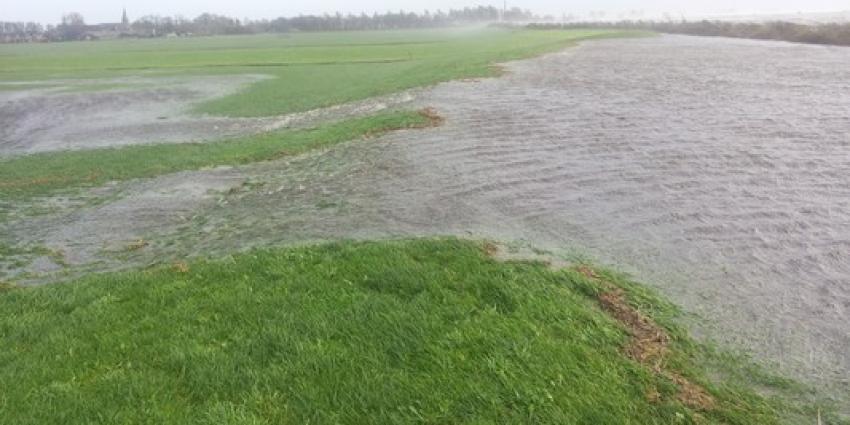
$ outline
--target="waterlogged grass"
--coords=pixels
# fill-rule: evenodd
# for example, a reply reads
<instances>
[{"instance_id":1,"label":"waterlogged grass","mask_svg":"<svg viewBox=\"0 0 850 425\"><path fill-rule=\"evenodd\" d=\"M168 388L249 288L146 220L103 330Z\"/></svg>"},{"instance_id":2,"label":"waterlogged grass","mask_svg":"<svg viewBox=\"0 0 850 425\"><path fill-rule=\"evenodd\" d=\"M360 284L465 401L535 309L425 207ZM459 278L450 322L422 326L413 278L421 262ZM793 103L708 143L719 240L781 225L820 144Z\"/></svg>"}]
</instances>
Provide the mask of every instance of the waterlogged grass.
<instances>
[{"instance_id":1,"label":"waterlogged grass","mask_svg":"<svg viewBox=\"0 0 850 425\"><path fill-rule=\"evenodd\" d=\"M65 266L67 265L61 252L54 251L42 246L12 246L0 240L0 279L7 277L10 270L20 269L29 265L38 257L46 257L59 266ZM0 217L1 222L3 217Z\"/></svg>"},{"instance_id":2,"label":"waterlogged grass","mask_svg":"<svg viewBox=\"0 0 850 425\"><path fill-rule=\"evenodd\" d=\"M675 331L676 368L709 390L717 402L711 409L696 412L677 401L678 386L623 355L629 334L600 308L595 296L600 288L577 271L553 271L540 263L502 263L491 260L477 243L449 239L362 243L338 243L315 247L255 251L225 259L129 273L94 275L69 284L34 288L5 288L0 296L0 423L31 424L106 423L206 424L363 423L715 424L776 424L785 408L740 386L713 385L704 381L694 343ZM642 296L636 302L644 307L653 300Z\"/></svg>"},{"instance_id":3,"label":"waterlogged grass","mask_svg":"<svg viewBox=\"0 0 850 425\"><path fill-rule=\"evenodd\" d=\"M0 84L0 92L22 91L29 90L37 89L50 88L55 87L55 85L49 84L23 84L11 83L9 84Z\"/></svg>"},{"instance_id":4,"label":"waterlogged grass","mask_svg":"<svg viewBox=\"0 0 850 425\"><path fill-rule=\"evenodd\" d=\"M603 37L638 35L643 33L603 30L533 31L527 30L465 29L461 30L422 30L318 33L142 40L123 40L18 46L0 44L0 81L28 81L58 78L102 78L145 75L262 74L274 77L249 86L245 91L198 106L198 112L232 116L266 116L308 110L458 78L489 76L496 72L492 67L493 63L527 57L563 48L583 39Z\"/></svg>"},{"instance_id":5,"label":"waterlogged grass","mask_svg":"<svg viewBox=\"0 0 850 425\"><path fill-rule=\"evenodd\" d=\"M101 185L106 182L156 176L171 172L223 165L249 163L302 153L308 150L326 147L345 141L369 135L375 135L397 129L428 126L433 118L418 112L390 112L379 115L320 126L314 129L281 131L218 142L201 143L144 145L77 151L45 153L0 160L0 197L10 200L51 194L65 189Z\"/></svg>"},{"instance_id":6,"label":"waterlogged grass","mask_svg":"<svg viewBox=\"0 0 850 425\"><path fill-rule=\"evenodd\" d=\"M387 60L387 63L347 63L343 60L318 66L288 66L264 71L276 78L258 82L239 94L212 101L199 107L199 111L212 114L236 116L258 116L296 112L385 94L460 78L488 77L498 74L495 63L525 58L564 48L581 40L618 35L638 35L633 33L591 30L562 31L539 37L531 31L490 30L450 38L440 43L394 45L379 57L370 60Z\"/></svg>"},{"instance_id":7,"label":"waterlogged grass","mask_svg":"<svg viewBox=\"0 0 850 425\"><path fill-rule=\"evenodd\" d=\"M60 92L65 93L92 93L117 90L127 90L141 87L141 85L137 85L124 83L94 83L92 84L83 84L66 86L61 89Z\"/></svg>"}]
</instances>

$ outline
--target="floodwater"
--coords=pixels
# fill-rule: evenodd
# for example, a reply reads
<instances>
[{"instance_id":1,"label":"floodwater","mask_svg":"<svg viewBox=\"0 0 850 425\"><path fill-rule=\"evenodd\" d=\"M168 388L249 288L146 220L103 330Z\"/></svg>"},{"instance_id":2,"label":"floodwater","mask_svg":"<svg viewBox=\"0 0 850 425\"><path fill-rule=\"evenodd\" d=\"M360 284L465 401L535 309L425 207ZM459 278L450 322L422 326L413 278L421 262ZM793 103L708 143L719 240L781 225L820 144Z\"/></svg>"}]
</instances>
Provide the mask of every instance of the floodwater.
<instances>
[{"instance_id":1,"label":"floodwater","mask_svg":"<svg viewBox=\"0 0 850 425\"><path fill-rule=\"evenodd\" d=\"M440 128L398 132L375 140L351 142L323 152L261 164L187 172L99 188L86 195L101 201L55 199L57 212L33 218L15 219L0 232L63 252L68 263L99 269L194 255L217 255L252 246L343 238L396 237L451 234L526 243L564 255L579 255L623 269L656 286L694 316L693 331L730 347L744 348L792 376L850 394L850 48L711 38L666 36L657 38L593 41L561 53L507 65L508 74L498 79L445 83L418 94L417 105L435 107L447 120ZM130 254L121 248L143 237L150 245Z\"/></svg>"},{"instance_id":2,"label":"floodwater","mask_svg":"<svg viewBox=\"0 0 850 425\"><path fill-rule=\"evenodd\" d=\"M594 42L547 58L514 64L511 76L474 85L450 84L433 91L427 102L450 117L450 124L438 131L402 135L394 145L431 181L406 186L431 209L446 210L461 202L494 212L510 227L505 236L523 237L539 245L553 247L573 246L607 263L619 265L656 284L688 310L709 320L706 334L736 346L744 346L815 382L850 382L850 49L741 40L671 36L659 38ZM399 215L417 218L415 206Z\"/></svg>"},{"instance_id":3,"label":"floodwater","mask_svg":"<svg viewBox=\"0 0 850 425\"><path fill-rule=\"evenodd\" d=\"M302 113L256 118L235 118L200 115L193 112L195 106L206 101L236 93L251 84L270 77L262 75L230 75L225 76L151 77L129 77L94 80L54 80L36 83L32 89L26 85L6 83L5 87L16 90L0 90L0 157L63 150L76 150L139 144L205 142L259 133L284 128L300 128L347 117L372 114L393 105L410 101L412 91Z\"/></svg>"},{"instance_id":4,"label":"floodwater","mask_svg":"<svg viewBox=\"0 0 850 425\"><path fill-rule=\"evenodd\" d=\"M400 221L439 220L466 204L486 212L488 232L509 239L522 238L542 247L570 249L627 269L658 286L688 311L708 320L698 331L732 346L742 346L811 382L850 384L850 48L739 40L667 36L658 38L593 42L560 54L514 64L508 77L474 84L453 83L438 87L424 101L450 117L446 126L435 131L394 135L390 156L408 159L415 182L388 180L386 194L407 193L392 205Z\"/></svg>"}]
</instances>

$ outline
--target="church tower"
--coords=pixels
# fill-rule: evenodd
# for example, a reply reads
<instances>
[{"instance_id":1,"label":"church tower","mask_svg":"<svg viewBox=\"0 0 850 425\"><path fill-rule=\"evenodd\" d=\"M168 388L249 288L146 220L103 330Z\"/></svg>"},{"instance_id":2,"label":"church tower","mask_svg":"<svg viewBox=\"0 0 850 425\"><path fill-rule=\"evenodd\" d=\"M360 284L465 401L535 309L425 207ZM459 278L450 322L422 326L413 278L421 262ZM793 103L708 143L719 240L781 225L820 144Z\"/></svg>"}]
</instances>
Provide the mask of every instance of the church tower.
<instances>
[{"instance_id":1,"label":"church tower","mask_svg":"<svg viewBox=\"0 0 850 425\"><path fill-rule=\"evenodd\" d=\"M122 23L123 28L128 28L129 26L129 20L127 15L126 8L123 9L121 24Z\"/></svg>"}]
</instances>

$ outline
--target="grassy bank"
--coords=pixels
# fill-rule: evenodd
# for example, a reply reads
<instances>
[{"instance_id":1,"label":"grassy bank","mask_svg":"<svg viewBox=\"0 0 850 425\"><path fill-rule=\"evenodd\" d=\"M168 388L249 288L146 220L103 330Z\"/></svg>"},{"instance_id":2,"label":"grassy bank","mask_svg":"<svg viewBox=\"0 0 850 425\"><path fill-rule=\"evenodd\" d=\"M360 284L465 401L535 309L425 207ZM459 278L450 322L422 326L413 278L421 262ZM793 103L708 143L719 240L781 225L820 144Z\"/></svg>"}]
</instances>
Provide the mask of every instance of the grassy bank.
<instances>
[{"instance_id":1,"label":"grassy bank","mask_svg":"<svg viewBox=\"0 0 850 425\"><path fill-rule=\"evenodd\" d=\"M698 346L673 327L659 328L669 343L663 366L653 367L639 360L628 347L638 334L599 295L612 285L634 288L616 277L599 277L585 269L554 271L539 263L502 263L491 260L482 244L453 240L419 240L398 242L340 243L316 247L256 251L231 258L130 273L91 276L69 284L34 288L0 289L0 423L31 424L105 423L161 424L414 423L772 424L789 414L815 415L813 411L797 411L755 395L745 384L708 382ZM661 324L674 311L643 291L626 290L630 304L657 315ZM690 384L711 401L694 404L684 395Z\"/></svg>"},{"instance_id":2,"label":"grassy bank","mask_svg":"<svg viewBox=\"0 0 850 425\"><path fill-rule=\"evenodd\" d=\"M805 24L783 21L759 22L738 22L701 20L703 21L665 21L661 22L647 21L628 21L597 23L543 24L531 24L528 28L556 30L579 29L585 30L589 28L629 31L652 31L660 33L680 34L702 36L743 38L750 39L785 41L799 43L846 46L850 46L850 23L819 23Z\"/></svg>"},{"instance_id":3,"label":"grassy bank","mask_svg":"<svg viewBox=\"0 0 850 425\"><path fill-rule=\"evenodd\" d=\"M188 170L221 165L240 164L299 154L311 149L321 148L345 141L398 129L420 127L430 125L434 117L422 112L391 112L370 117L329 124L308 130L287 130L219 142L201 143L140 145L79 151L46 153L17 157L0 161L0 198L11 200L49 194L69 188L100 185L106 182L154 176L182 170Z\"/></svg>"},{"instance_id":4,"label":"grassy bank","mask_svg":"<svg viewBox=\"0 0 850 425\"><path fill-rule=\"evenodd\" d=\"M601 30L577 30L545 32L520 30L464 29L460 30L417 30L317 33L140 40L123 40L35 45L0 45L0 81L33 81L72 78L112 78L133 76L229 74L264 74L273 78L252 85L242 92L198 106L199 112L233 116L265 116L308 110L453 79L494 75L492 65L497 62L522 58L562 48L583 39L631 34L630 32Z\"/></svg>"}]
</instances>

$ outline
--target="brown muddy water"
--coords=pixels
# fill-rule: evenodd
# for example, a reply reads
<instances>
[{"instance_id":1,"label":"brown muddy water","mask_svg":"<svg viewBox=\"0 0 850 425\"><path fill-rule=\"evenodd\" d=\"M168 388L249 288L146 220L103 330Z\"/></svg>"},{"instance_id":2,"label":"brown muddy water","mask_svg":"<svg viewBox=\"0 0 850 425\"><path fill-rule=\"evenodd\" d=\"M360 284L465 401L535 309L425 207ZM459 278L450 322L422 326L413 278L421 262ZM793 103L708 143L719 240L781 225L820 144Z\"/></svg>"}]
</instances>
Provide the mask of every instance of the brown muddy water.
<instances>
[{"instance_id":1,"label":"brown muddy water","mask_svg":"<svg viewBox=\"0 0 850 425\"><path fill-rule=\"evenodd\" d=\"M27 206L16 206L0 229L0 236L23 245L42 245L62 254L73 270L103 270L179 259L193 255L219 255L253 246L344 238L374 238L445 234L491 238L543 248L565 257L577 256L612 265L658 287L693 316L692 330L725 346L746 349L786 373L840 394L850 394L850 49L714 38L668 36L643 39L594 41L564 52L508 65L504 78L443 84L418 94L416 105L436 107L447 119L443 127L400 132L375 140L353 142L296 158L241 167L188 172L97 188L72 199L58 198L39 203L54 212L27 218ZM60 267L40 256L21 271L44 272Z\"/></svg>"}]
</instances>

